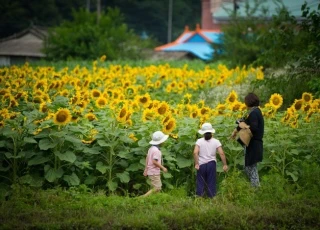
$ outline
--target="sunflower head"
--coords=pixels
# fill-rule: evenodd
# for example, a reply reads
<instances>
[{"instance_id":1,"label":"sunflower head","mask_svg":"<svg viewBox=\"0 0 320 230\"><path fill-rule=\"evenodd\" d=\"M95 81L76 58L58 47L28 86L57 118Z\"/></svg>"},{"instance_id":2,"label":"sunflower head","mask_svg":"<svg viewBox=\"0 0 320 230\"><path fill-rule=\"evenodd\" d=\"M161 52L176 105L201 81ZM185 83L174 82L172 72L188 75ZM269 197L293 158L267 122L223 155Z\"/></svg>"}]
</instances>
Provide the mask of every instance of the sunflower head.
<instances>
[{"instance_id":1,"label":"sunflower head","mask_svg":"<svg viewBox=\"0 0 320 230\"><path fill-rule=\"evenodd\" d=\"M65 125L71 121L72 115L71 117L71 112L69 110L65 108L62 108L58 110L54 115L54 123L60 125Z\"/></svg>"},{"instance_id":2,"label":"sunflower head","mask_svg":"<svg viewBox=\"0 0 320 230\"><path fill-rule=\"evenodd\" d=\"M296 99L293 105L294 110L296 110L297 111L301 109L303 104L303 100L301 99L298 100Z\"/></svg>"},{"instance_id":3,"label":"sunflower head","mask_svg":"<svg viewBox=\"0 0 320 230\"><path fill-rule=\"evenodd\" d=\"M102 108L106 107L107 103L107 99L103 97L99 97L98 99L97 97L96 103L95 103L98 108Z\"/></svg>"},{"instance_id":4,"label":"sunflower head","mask_svg":"<svg viewBox=\"0 0 320 230\"><path fill-rule=\"evenodd\" d=\"M303 102L307 103L312 101L313 97L314 96L310 93L305 92L302 94L302 98Z\"/></svg>"},{"instance_id":5,"label":"sunflower head","mask_svg":"<svg viewBox=\"0 0 320 230\"><path fill-rule=\"evenodd\" d=\"M96 118L95 114L91 113L89 113L85 115L85 119L86 118L90 121L92 121L97 120L97 116Z\"/></svg>"},{"instance_id":6,"label":"sunflower head","mask_svg":"<svg viewBox=\"0 0 320 230\"><path fill-rule=\"evenodd\" d=\"M101 92L99 90L95 89L94 88L91 92L92 97L95 98L99 98L101 96Z\"/></svg>"},{"instance_id":7,"label":"sunflower head","mask_svg":"<svg viewBox=\"0 0 320 230\"><path fill-rule=\"evenodd\" d=\"M282 106L283 102L283 99L281 95L276 93L274 94L272 94L269 100L269 104L276 109L278 109Z\"/></svg>"},{"instance_id":8,"label":"sunflower head","mask_svg":"<svg viewBox=\"0 0 320 230\"><path fill-rule=\"evenodd\" d=\"M166 122L168 123L165 123L163 128L163 132L168 134L169 133L170 133L175 129L176 125L176 121L173 117L171 118Z\"/></svg>"},{"instance_id":9,"label":"sunflower head","mask_svg":"<svg viewBox=\"0 0 320 230\"><path fill-rule=\"evenodd\" d=\"M169 110L169 105L165 102L161 102L158 107L157 110L156 110L159 115L165 115Z\"/></svg>"},{"instance_id":10,"label":"sunflower head","mask_svg":"<svg viewBox=\"0 0 320 230\"><path fill-rule=\"evenodd\" d=\"M231 104L237 101L238 97L238 96L234 90L233 89L227 97L226 102L226 103Z\"/></svg>"}]
</instances>

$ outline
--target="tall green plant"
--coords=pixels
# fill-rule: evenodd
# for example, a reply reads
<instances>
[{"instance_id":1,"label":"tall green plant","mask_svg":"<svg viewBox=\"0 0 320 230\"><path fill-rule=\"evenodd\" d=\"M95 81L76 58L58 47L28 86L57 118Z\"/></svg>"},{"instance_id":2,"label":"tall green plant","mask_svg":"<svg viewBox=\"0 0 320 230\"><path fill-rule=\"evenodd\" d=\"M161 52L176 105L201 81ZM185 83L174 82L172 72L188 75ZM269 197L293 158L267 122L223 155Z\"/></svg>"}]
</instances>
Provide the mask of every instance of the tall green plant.
<instances>
[{"instance_id":1,"label":"tall green plant","mask_svg":"<svg viewBox=\"0 0 320 230\"><path fill-rule=\"evenodd\" d=\"M141 49L146 47L152 45L151 39L142 40L131 31L124 22L124 18L119 9L115 9L109 8L106 13L102 13L98 24L96 13L91 13L84 10L76 11L73 12L73 21L66 21L59 26L49 31L49 36L46 42L44 51L49 59L59 60L74 59L83 59L90 60L106 55L109 60L120 59L134 59L141 58Z\"/></svg>"}]
</instances>

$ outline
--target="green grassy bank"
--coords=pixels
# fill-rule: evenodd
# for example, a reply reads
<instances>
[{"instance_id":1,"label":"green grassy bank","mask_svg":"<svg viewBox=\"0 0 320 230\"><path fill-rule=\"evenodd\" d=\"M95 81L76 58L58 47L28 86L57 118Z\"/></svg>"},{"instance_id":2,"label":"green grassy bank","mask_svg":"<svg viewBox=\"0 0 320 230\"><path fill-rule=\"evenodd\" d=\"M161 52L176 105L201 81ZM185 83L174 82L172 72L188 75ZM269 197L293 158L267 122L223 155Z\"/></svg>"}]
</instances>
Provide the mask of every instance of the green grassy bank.
<instances>
[{"instance_id":1,"label":"green grassy bank","mask_svg":"<svg viewBox=\"0 0 320 230\"><path fill-rule=\"evenodd\" d=\"M271 193L273 184L255 190L242 183L238 183L233 190L226 191L226 186L222 185L219 193L214 199L198 198L187 196L185 188L175 189L150 196L146 198L125 196L107 195L102 191L93 192L85 187L72 188L68 190L60 188L45 190L39 190L23 187L15 187L12 191L0 205L0 221L1 229L320 229L319 219L320 215L320 200L315 194L310 196L300 193L292 193L285 187L273 188L275 195Z\"/></svg>"}]
</instances>

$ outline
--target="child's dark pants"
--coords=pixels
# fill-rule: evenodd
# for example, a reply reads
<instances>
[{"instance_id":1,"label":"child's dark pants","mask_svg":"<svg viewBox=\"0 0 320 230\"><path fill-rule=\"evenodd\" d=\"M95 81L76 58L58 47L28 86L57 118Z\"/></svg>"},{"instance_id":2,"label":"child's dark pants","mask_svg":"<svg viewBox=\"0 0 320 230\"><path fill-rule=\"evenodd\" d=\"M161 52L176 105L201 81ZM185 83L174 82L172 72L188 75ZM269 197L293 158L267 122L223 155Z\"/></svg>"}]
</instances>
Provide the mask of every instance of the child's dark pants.
<instances>
[{"instance_id":1,"label":"child's dark pants","mask_svg":"<svg viewBox=\"0 0 320 230\"><path fill-rule=\"evenodd\" d=\"M215 161L211 161L205 164L202 164L197 172L197 186L196 195L201 196L203 196L205 192L205 188L207 188L207 196L211 198L215 196L216 194L216 163Z\"/></svg>"}]
</instances>

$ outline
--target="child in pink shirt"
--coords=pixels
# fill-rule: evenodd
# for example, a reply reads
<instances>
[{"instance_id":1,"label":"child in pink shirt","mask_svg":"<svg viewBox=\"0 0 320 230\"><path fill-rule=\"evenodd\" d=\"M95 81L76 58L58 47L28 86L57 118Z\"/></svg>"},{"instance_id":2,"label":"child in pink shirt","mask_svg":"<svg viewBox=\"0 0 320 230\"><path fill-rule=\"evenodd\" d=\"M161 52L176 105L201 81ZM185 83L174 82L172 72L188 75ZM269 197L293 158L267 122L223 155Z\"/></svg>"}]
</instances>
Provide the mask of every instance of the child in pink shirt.
<instances>
[{"instance_id":1,"label":"child in pink shirt","mask_svg":"<svg viewBox=\"0 0 320 230\"><path fill-rule=\"evenodd\" d=\"M145 169L143 175L148 177L150 180L152 185L152 189L150 190L145 194L142 196L147 196L153 193L158 192L160 191L162 186L160 174L161 169L165 172L167 172L167 170L162 164L162 154L160 150L160 145L165 141L168 139L168 135L166 135L160 131L157 131L153 133L152 137L152 141L148 142L152 145L149 149L147 154L146 159Z\"/></svg>"}]
</instances>

